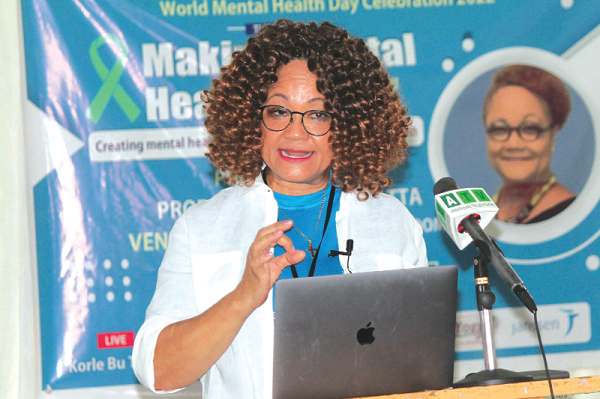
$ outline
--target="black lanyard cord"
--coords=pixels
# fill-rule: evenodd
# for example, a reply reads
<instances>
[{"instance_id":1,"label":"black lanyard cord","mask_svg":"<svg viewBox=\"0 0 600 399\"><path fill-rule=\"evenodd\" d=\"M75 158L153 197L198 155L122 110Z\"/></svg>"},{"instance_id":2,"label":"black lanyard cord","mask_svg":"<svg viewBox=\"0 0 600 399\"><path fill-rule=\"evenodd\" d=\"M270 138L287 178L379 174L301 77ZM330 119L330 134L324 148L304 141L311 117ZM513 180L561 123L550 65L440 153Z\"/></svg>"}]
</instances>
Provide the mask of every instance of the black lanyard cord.
<instances>
[{"instance_id":1,"label":"black lanyard cord","mask_svg":"<svg viewBox=\"0 0 600 399\"><path fill-rule=\"evenodd\" d=\"M330 190L329 197L324 225L322 236L318 247L316 251L316 255L313 258L309 272L308 277L313 277L315 272L316 264L319 254L320 249L331 215L335 194L335 187L330 183L331 187ZM290 267L292 274L294 278L299 278L295 265L291 265Z\"/></svg>"}]
</instances>

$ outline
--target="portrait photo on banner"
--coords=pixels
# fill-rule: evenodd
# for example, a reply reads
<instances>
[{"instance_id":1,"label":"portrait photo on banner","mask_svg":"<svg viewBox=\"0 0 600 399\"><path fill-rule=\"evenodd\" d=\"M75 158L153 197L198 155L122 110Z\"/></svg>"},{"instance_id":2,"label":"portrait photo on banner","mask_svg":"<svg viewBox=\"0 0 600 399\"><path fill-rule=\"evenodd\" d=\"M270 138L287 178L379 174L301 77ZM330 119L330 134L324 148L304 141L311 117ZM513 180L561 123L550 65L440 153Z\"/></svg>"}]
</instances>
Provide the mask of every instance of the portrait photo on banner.
<instances>
[{"instance_id":1,"label":"portrait photo on banner","mask_svg":"<svg viewBox=\"0 0 600 399\"><path fill-rule=\"evenodd\" d=\"M476 77L458 94L448 114L443 136L443 152L449 175L454 177L460 187L482 187L493 198L500 208L497 219L504 222L519 224L531 224L550 219L560 213L574 202L590 177L594 160L595 136L590 112L582 98L563 78L539 66L512 64L492 69Z\"/></svg>"}]
</instances>

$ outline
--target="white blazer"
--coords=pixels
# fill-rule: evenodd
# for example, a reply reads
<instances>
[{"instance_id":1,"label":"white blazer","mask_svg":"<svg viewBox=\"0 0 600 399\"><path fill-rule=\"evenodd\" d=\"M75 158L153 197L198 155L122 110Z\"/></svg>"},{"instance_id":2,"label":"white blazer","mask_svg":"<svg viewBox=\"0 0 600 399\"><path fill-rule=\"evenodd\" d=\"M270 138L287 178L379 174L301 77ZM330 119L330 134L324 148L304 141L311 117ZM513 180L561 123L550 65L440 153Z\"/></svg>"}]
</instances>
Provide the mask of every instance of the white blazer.
<instances>
[{"instance_id":1,"label":"white blazer","mask_svg":"<svg viewBox=\"0 0 600 399\"><path fill-rule=\"evenodd\" d=\"M135 339L132 362L135 373L143 385L158 393L167 393L154 390L154 374L153 361L155 345L160 331L169 324L199 315L236 287L244 271L246 254L259 229L277 221L278 206L271 190L260 178L251 187L237 185L223 190L209 200L190 207L176 222L170 234L168 247L159 270L156 291L147 312L145 321ZM356 193L341 193L340 208L335 217L339 248L345 248L347 239L353 239L354 247L349 266L352 272L362 272L428 266L426 248L421 228L414 218L400 201L383 193L364 202L358 201ZM251 314L228 349L212 368L201 378L203 399L224 398L241 398L270 399L272 395L273 344L274 338L272 292L266 302ZM341 265L346 274L346 257L340 256Z\"/></svg>"}]
</instances>

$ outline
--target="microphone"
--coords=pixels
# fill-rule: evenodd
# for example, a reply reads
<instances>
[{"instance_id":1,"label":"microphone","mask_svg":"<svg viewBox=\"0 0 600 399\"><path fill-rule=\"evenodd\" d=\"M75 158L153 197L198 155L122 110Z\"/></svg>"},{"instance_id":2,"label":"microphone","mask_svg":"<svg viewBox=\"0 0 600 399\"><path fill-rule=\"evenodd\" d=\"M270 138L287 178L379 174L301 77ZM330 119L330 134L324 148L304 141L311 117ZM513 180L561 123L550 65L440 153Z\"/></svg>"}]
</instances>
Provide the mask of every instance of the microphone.
<instances>
[{"instance_id":1,"label":"microphone","mask_svg":"<svg viewBox=\"0 0 600 399\"><path fill-rule=\"evenodd\" d=\"M438 218L442 226L461 251L463 249L474 240L469 234L465 234L465 227L462 221L471 214L484 229L491 222L499 209L482 188L472 188L459 190L454 180L449 177L440 179L434 186L435 205Z\"/></svg>"},{"instance_id":2,"label":"microphone","mask_svg":"<svg viewBox=\"0 0 600 399\"><path fill-rule=\"evenodd\" d=\"M434 186L433 190L435 197L436 212L442 225L456 244L462 251L472 240L484 259L494 267L498 274L511 290L532 313L536 313L537 307L532 297L519 277L507 261L497 244L482 230L493 218L499 209L481 188L475 188L459 190L455 181L448 176L439 180Z\"/></svg>"},{"instance_id":3,"label":"microphone","mask_svg":"<svg viewBox=\"0 0 600 399\"><path fill-rule=\"evenodd\" d=\"M333 257L341 255L347 255L348 257L351 255L353 248L353 240L349 238L346 242L346 251L344 251L330 250L328 257Z\"/></svg>"},{"instance_id":4,"label":"microphone","mask_svg":"<svg viewBox=\"0 0 600 399\"><path fill-rule=\"evenodd\" d=\"M349 238L346 242L346 251L344 251L330 250L328 257L333 257L341 255L347 255L347 269L350 274L352 274L352 272L349 267L349 260L352 253L353 247L353 240Z\"/></svg>"}]
</instances>

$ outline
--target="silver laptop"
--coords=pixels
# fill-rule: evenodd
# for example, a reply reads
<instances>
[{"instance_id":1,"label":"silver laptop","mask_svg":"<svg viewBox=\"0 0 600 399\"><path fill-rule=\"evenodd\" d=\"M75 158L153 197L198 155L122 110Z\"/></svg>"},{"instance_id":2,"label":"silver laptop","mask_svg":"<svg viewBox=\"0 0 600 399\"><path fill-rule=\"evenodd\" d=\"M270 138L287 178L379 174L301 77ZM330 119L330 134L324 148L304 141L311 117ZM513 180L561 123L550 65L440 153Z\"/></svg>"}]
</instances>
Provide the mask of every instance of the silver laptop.
<instances>
[{"instance_id":1,"label":"silver laptop","mask_svg":"<svg viewBox=\"0 0 600 399\"><path fill-rule=\"evenodd\" d=\"M283 280L276 283L274 367L273 399L335 399L412 392L450 387L453 381L457 286L457 268L453 266L422 268Z\"/></svg>"}]
</instances>

